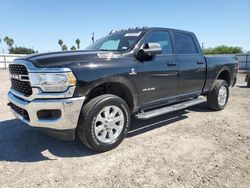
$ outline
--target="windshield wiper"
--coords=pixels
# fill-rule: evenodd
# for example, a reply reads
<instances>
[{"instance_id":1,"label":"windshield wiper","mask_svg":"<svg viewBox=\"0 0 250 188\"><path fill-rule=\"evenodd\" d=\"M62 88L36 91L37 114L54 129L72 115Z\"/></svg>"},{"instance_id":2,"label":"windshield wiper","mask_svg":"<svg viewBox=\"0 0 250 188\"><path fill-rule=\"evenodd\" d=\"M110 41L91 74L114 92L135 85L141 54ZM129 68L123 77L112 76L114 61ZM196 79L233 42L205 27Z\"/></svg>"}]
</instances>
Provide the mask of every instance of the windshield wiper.
<instances>
[{"instance_id":1,"label":"windshield wiper","mask_svg":"<svg viewBox=\"0 0 250 188\"><path fill-rule=\"evenodd\" d=\"M116 53L116 50L103 49L98 49L101 51L115 51Z\"/></svg>"}]
</instances>

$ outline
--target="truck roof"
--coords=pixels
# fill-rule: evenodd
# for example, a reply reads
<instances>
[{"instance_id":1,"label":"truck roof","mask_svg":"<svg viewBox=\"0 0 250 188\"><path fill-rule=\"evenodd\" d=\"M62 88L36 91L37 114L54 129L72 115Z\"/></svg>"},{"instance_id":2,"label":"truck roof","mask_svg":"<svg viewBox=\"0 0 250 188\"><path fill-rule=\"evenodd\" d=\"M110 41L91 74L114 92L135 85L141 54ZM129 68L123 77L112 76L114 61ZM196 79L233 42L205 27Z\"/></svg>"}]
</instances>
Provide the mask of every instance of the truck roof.
<instances>
[{"instance_id":1,"label":"truck roof","mask_svg":"<svg viewBox=\"0 0 250 188\"><path fill-rule=\"evenodd\" d=\"M193 34L194 33L189 31L183 30L170 28L156 27L135 27L137 28L132 28L117 30L113 30L109 33L112 34L118 32L129 32L127 31L131 32L136 31L138 32L139 31L143 31L158 30L168 30L180 32L191 33Z\"/></svg>"}]
</instances>

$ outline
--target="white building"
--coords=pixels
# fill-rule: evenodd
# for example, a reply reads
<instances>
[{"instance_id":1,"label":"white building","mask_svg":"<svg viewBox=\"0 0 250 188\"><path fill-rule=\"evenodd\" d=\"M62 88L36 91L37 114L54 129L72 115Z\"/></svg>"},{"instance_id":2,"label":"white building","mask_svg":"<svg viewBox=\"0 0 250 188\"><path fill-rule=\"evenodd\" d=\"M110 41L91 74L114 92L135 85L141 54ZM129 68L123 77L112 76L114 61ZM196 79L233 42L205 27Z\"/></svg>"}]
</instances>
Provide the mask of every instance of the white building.
<instances>
[{"instance_id":1,"label":"white building","mask_svg":"<svg viewBox=\"0 0 250 188\"><path fill-rule=\"evenodd\" d=\"M19 57L25 56L27 54L0 54L0 69L8 68L9 63L13 61L15 59Z\"/></svg>"}]
</instances>

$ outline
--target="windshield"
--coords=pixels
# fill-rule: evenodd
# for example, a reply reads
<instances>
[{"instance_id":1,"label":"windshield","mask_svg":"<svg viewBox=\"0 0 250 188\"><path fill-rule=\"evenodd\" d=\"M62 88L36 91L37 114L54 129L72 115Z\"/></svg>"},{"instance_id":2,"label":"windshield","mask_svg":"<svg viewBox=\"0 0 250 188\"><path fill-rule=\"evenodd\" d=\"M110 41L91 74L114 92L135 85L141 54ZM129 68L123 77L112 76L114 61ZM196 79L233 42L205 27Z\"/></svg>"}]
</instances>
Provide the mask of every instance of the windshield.
<instances>
[{"instance_id":1,"label":"windshield","mask_svg":"<svg viewBox=\"0 0 250 188\"><path fill-rule=\"evenodd\" d=\"M128 31L124 32L121 32L113 34L111 34L98 40L86 48L86 50L95 50L110 51L114 51L121 52L130 50L137 42L141 37L142 35L142 31Z\"/></svg>"}]
</instances>

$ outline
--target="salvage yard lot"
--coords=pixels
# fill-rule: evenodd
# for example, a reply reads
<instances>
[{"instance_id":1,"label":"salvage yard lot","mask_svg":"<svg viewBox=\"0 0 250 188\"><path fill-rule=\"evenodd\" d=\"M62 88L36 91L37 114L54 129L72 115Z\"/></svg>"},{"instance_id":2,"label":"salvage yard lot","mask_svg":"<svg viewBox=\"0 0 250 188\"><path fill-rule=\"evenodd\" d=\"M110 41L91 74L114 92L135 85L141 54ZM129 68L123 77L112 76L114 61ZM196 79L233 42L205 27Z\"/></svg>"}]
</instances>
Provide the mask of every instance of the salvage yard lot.
<instances>
[{"instance_id":1,"label":"salvage yard lot","mask_svg":"<svg viewBox=\"0 0 250 188\"><path fill-rule=\"evenodd\" d=\"M78 141L67 142L55 139L35 129L30 128L20 121L15 119L6 105L8 101L6 95L9 88L8 73L5 69L0 71L0 187L47 187L51 186L64 187L158 187L231 187L250 187L250 89L245 87L244 74L239 74L236 86L230 90L230 96L228 105L223 111L217 112L212 111L204 104L193 107L146 121L133 120L131 129L127 137L119 147L111 151L99 154L91 152Z\"/></svg>"}]
</instances>

